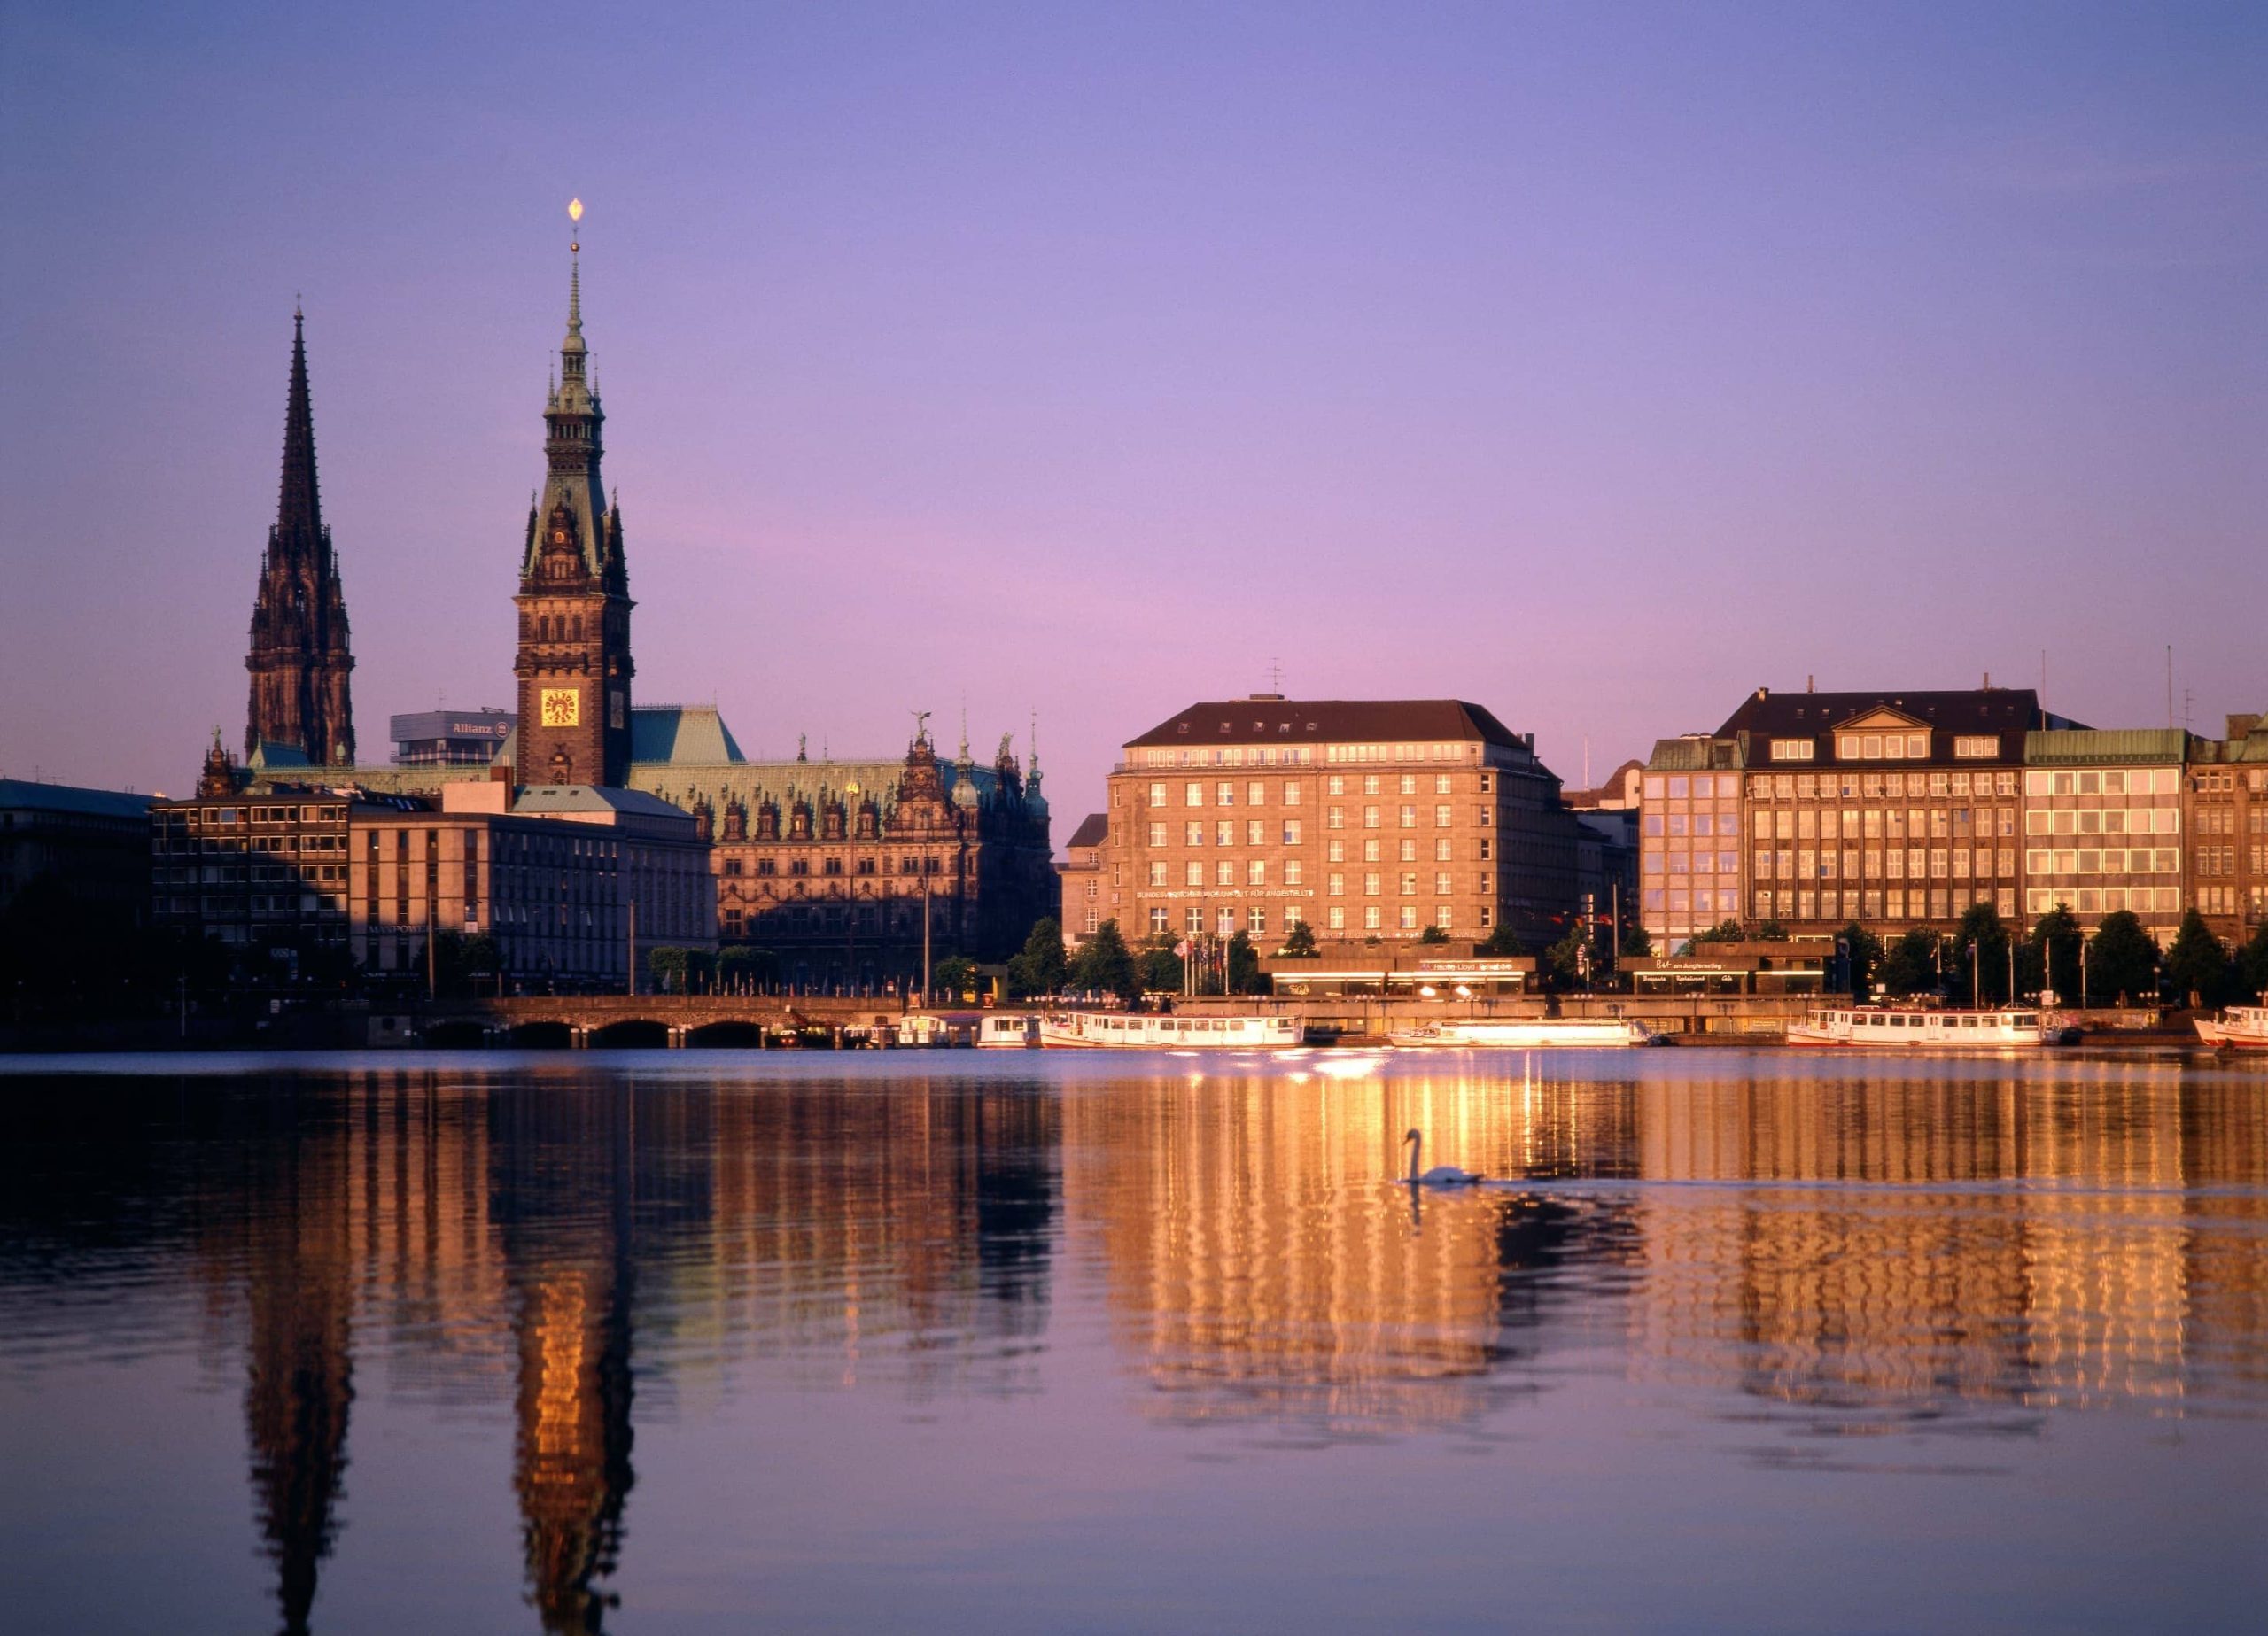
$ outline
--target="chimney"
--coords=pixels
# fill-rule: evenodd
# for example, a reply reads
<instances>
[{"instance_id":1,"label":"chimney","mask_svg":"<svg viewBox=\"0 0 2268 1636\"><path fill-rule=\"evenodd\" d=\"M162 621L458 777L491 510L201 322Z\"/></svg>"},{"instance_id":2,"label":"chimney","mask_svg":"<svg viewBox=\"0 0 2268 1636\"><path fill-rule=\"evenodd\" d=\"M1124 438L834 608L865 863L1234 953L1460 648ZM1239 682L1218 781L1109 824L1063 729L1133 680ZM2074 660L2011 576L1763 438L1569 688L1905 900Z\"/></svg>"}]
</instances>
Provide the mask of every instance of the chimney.
<instances>
[{"instance_id":1,"label":"chimney","mask_svg":"<svg viewBox=\"0 0 2268 1636\"><path fill-rule=\"evenodd\" d=\"M1815 693L1815 678L1811 674L1807 673L1806 679L1806 694Z\"/></svg>"},{"instance_id":2,"label":"chimney","mask_svg":"<svg viewBox=\"0 0 2268 1636\"><path fill-rule=\"evenodd\" d=\"M1982 688L1985 691L1991 691L1992 686L1989 671L1985 671L1983 674Z\"/></svg>"},{"instance_id":3,"label":"chimney","mask_svg":"<svg viewBox=\"0 0 2268 1636\"><path fill-rule=\"evenodd\" d=\"M1755 693L1755 699L1759 702L1764 701L1768 695L1768 688L1759 686Z\"/></svg>"}]
</instances>

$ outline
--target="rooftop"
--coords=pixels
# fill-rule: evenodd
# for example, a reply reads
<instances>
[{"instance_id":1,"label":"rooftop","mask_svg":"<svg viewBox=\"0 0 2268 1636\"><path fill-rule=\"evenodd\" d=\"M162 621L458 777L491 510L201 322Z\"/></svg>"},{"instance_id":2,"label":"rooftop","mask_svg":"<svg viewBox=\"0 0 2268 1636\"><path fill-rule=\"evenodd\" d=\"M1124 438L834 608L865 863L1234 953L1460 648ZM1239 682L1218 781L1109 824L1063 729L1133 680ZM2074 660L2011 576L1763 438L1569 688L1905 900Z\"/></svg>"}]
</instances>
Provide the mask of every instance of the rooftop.
<instances>
[{"instance_id":1,"label":"rooftop","mask_svg":"<svg viewBox=\"0 0 2268 1636\"><path fill-rule=\"evenodd\" d=\"M153 797L131 793L0 778L0 808L16 810L38 810L70 814L137 819L146 818Z\"/></svg>"},{"instance_id":2,"label":"rooftop","mask_svg":"<svg viewBox=\"0 0 2268 1636\"><path fill-rule=\"evenodd\" d=\"M1483 707L1458 700L1295 701L1263 694L1239 700L1200 702L1127 743L1127 748L1205 744L1240 744L1301 741L1373 743L1472 740L1520 749L1529 746Z\"/></svg>"}]
</instances>

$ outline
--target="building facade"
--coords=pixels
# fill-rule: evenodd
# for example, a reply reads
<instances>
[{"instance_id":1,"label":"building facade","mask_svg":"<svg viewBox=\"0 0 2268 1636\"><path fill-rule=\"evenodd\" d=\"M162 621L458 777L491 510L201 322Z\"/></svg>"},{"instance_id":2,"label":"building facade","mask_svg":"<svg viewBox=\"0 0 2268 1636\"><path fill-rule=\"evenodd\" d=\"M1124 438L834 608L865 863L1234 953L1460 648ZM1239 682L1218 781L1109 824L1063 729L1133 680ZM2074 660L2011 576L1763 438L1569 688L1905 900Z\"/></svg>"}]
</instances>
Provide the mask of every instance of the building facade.
<instances>
[{"instance_id":1,"label":"building facade","mask_svg":"<svg viewBox=\"0 0 2268 1636\"><path fill-rule=\"evenodd\" d=\"M353 663L343 591L330 532L322 521L301 314L296 314L277 522L268 536L252 622L246 665L250 679L245 750L249 758L268 745L290 747L307 764L321 767L352 764L355 752L349 682Z\"/></svg>"},{"instance_id":2,"label":"building facade","mask_svg":"<svg viewBox=\"0 0 2268 1636\"><path fill-rule=\"evenodd\" d=\"M905 989L931 963L954 954L993 963L1012 956L1055 901L1047 810L1037 764L1025 775L1005 737L990 766L975 764L964 740L954 761L939 758L926 731L919 733L901 760L750 762L711 710L671 707L640 714L644 753L632 769L638 785L693 813L701 834L711 840L719 938L775 953L782 981L810 987Z\"/></svg>"},{"instance_id":3,"label":"building facade","mask_svg":"<svg viewBox=\"0 0 2268 1636\"><path fill-rule=\"evenodd\" d=\"M2023 784L2023 924L2028 927L2061 904L2090 929L2109 912L2132 912L2162 948L2171 943L2188 899L2185 890L2184 793L2192 736L2180 729L2067 730L2036 732L2027 736Z\"/></svg>"},{"instance_id":4,"label":"building facade","mask_svg":"<svg viewBox=\"0 0 2268 1636\"><path fill-rule=\"evenodd\" d=\"M316 787L276 785L254 792L246 790L216 731L195 796L152 801L148 816L149 886L152 924L242 951L258 949L344 951L346 946L351 817L362 797Z\"/></svg>"},{"instance_id":5,"label":"building facade","mask_svg":"<svg viewBox=\"0 0 2268 1636\"><path fill-rule=\"evenodd\" d=\"M1110 779L1107 831L1098 849L1099 886L1126 937L1247 934L1268 950L1303 920L1324 941L1408 940L1433 927L1459 940L1483 941L1501 926L1530 944L1555 941L1578 907L1576 825L1559 800L1559 782L1534 756L1532 735L1515 734L1483 708L1459 701L1294 701L1265 694L1195 705L1130 741Z\"/></svg>"},{"instance_id":6,"label":"building facade","mask_svg":"<svg viewBox=\"0 0 2268 1636\"><path fill-rule=\"evenodd\" d=\"M461 766L485 769L495 762L514 732L516 718L511 713L490 706L471 711L438 710L392 715L389 722L389 735L394 745L392 763L397 767Z\"/></svg>"},{"instance_id":7,"label":"building facade","mask_svg":"<svg viewBox=\"0 0 2268 1636\"><path fill-rule=\"evenodd\" d=\"M2185 785L2186 833L2190 843L2186 885L2190 902L2203 914L2212 930L2226 942L2245 942L2268 920L2268 716L2249 713L2229 715L2224 739L2195 740Z\"/></svg>"},{"instance_id":8,"label":"building facade","mask_svg":"<svg viewBox=\"0 0 2268 1636\"><path fill-rule=\"evenodd\" d=\"M1107 814L1093 813L1084 818L1066 844L1066 857L1056 865L1058 881L1058 918L1067 950L1075 950L1097 931L1103 920L1116 918L1116 893L1105 891L1106 866L1103 856L1108 832Z\"/></svg>"},{"instance_id":9,"label":"building facade","mask_svg":"<svg viewBox=\"0 0 2268 1636\"><path fill-rule=\"evenodd\" d=\"M112 927L139 925L145 919L150 883L151 796L0 778L0 910L5 910L34 881L47 879L61 888L75 911Z\"/></svg>"},{"instance_id":10,"label":"building facade","mask_svg":"<svg viewBox=\"0 0 2268 1636\"><path fill-rule=\"evenodd\" d=\"M2023 813L2027 735L2078 725L2044 712L2031 690L1985 687L1968 692L1773 694L1760 687L1713 734L1659 741L1645 770L1641 820L1641 916L1658 952L1666 953L1723 920L1776 921L1793 935L1827 937L1852 921L1890 935L1920 926L1949 926L1979 902L2014 920L2024 906Z\"/></svg>"},{"instance_id":11,"label":"building facade","mask_svg":"<svg viewBox=\"0 0 2268 1636\"><path fill-rule=\"evenodd\" d=\"M510 985L625 990L646 950L663 946L713 950L717 942L708 851L690 815L643 793L573 785L514 791L501 783L454 786L438 802L360 804L351 812L349 896L352 952L368 973L416 975L425 967L428 939L438 933L492 939L501 975Z\"/></svg>"}]
</instances>

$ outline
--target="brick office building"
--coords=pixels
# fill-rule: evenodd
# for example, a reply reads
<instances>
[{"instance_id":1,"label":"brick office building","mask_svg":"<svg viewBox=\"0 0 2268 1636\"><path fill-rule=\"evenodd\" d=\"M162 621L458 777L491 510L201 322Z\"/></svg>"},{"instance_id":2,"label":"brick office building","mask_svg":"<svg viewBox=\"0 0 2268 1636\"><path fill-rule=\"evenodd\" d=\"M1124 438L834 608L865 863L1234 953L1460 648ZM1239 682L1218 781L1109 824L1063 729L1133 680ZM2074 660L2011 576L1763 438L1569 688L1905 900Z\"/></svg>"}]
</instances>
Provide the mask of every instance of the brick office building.
<instances>
[{"instance_id":1,"label":"brick office building","mask_svg":"<svg viewBox=\"0 0 2268 1636\"><path fill-rule=\"evenodd\" d=\"M1576 822L1561 803L1559 781L1535 756L1532 735L1515 734L1484 708L1456 700L1300 701L1260 694L1194 705L1126 744L1124 759L1110 777L1107 831L1098 849L1099 890L1114 895L1115 917L1127 936L1247 934L1265 950L1304 920L1322 941L1407 940L1434 926L1460 940L1483 940L1502 925L1533 944L1555 940L1578 907Z\"/></svg>"},{"instance_id":2,"label":"brick office building","mask_svg":"<svg viewBox=\"0 0 2268 1636\"><path fill-rule=\"evenodd\" d=\"M2047 714L2030 689L1985 688L1959 692L1803 693L1779 694L1758 688L1713 734L1659 741L1645 770L1641 821L1641 916L1657 947L1665 952L1725 919L1776 920L1795 936L1828 936L1852 920L1891 935L1916 926L1949 925L1977 902L2016 919L2024 903L2023 812L2027 734L2078 725Z\"/></svg>"}]
</instances>

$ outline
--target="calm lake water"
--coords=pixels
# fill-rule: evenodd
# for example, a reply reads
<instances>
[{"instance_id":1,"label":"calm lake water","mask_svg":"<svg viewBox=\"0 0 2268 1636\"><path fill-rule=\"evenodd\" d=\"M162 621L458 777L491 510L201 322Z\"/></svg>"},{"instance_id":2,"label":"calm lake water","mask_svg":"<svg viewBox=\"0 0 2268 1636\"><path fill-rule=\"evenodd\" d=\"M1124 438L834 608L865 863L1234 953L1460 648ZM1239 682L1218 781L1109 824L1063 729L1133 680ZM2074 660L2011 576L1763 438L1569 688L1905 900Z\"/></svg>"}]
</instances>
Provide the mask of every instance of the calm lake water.
<instances>
[{"instance_id":1,"label":"calm lake water","mask_svg":"<svg viewBox=\"0 0 2268 1636\"><path fill-rule=\"evenodd\" d=\"M2268 1598L2268 1072L2191 1061L1922 1062L1672 1051L1400 1057L1342 1078L1296 1063L982 1053L650 1053L0 1061L0 1529L13 1563L10 1631L1060 1629L2258 1629ZM1435 1161L1480 1169L1505 1184L1415 1198L1387 1182L1411 1125Z\"/></svg>"}]
</instances>

